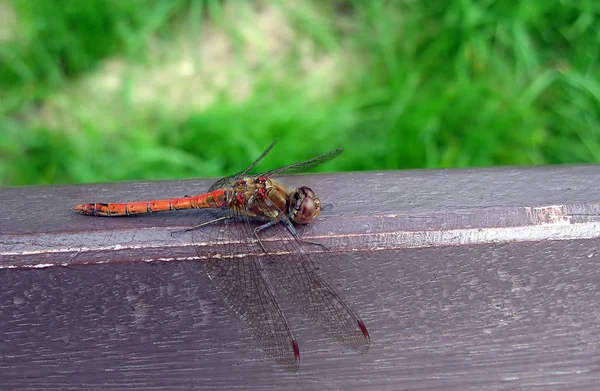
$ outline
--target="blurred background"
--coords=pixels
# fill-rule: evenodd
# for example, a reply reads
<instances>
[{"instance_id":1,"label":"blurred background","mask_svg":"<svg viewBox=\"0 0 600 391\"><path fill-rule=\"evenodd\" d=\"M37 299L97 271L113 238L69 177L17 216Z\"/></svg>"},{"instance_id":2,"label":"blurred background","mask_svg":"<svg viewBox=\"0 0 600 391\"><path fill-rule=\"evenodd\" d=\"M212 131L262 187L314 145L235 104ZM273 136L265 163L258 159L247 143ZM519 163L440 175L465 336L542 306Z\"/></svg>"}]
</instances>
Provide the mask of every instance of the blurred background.
<instances>
[{"instance_id":1,"label":"blurred background","mask_svg":"<svg viewBox=\"0 0 600 391\"><path fill-rule=\"evenodd\" d=\"M338 1L85 0L40 1L0 0L0 186L28 185L224 176L244 169L277 137L280 141L258 170L264 170L305 159L340 146L346 149L341 156L318 169L326 171L384 170L388 169L584 163L600 161L600 7L597 0L529 1L458 0Z\"/></svg>"}]
</instances>

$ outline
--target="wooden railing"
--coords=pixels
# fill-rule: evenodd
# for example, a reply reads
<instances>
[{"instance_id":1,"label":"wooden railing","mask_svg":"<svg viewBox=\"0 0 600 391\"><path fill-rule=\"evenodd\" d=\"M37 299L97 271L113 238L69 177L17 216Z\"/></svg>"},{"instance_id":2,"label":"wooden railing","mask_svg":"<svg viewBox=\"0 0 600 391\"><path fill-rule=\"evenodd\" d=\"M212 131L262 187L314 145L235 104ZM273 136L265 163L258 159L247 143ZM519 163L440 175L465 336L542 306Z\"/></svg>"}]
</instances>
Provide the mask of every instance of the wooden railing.
<instances>
[{"instance_id":1,"label":"wooden railing","mask_svg":"<svg viewBox=\"0 0 600 391\"><path fill-rule=\"evenodd\" d=\"M331 388L456 389L554 387L574 389L600 384L598 365L600 304L600 166L557 166L553 167L402 171L295 176L281 179L285 184L310 186L327 206L317 221L299 229L303 237L329 247L306 246L322 267L322 272L361 314L371 334L371 350L365 355L354 354L336 344L282 301L303 352L300 373L291 375L280 370L256 345L237 318L219 299L203 269L197 236L176 233L197 223L200 211L183 211L125 218L94 218L76 214L71 208L80 202L120 202L200 194L213 182L204 180L0 189L0 389L24 389L80 387L134 388L237 387L273 388L282 383L299 388ZM205 242L213 254L219 251L219 242Z\"/></svg>"}]
</instances>

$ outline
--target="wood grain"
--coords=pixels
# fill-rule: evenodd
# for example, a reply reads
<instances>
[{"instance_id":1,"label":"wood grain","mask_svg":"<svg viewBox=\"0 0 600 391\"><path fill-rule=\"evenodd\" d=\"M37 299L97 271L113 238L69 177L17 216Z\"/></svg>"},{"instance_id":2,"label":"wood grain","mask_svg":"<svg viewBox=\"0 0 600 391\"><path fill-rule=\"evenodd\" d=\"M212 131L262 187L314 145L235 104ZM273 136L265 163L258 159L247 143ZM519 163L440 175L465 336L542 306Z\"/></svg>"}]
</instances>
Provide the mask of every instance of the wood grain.
<instances>
[{"instance_id":1,"label":"wood grain","mask_svg":"<svg viewBox=\"0 0 600 391\"><path fill-rule=\"evenodd\" d=\"M281 179L288 185L308 184L328 206L318 220L301 229L302 236L325 243L332 251L310 248L327 278L359 312L373 336L370 352L360 356L334 343L292 309L284 297L280 299L303 352L300 373L293 375L281 371L256 345L237 318L217 297L192 246L192 236L171 234L198 222L198 210L127 218L94 218L75 214L70 208L83 201L118 202L198 194L210 186L211 180L124 183L0 189L0 389L207 389L242 387L262 389L456 389L592 389L600 383L598 352L600 315L600 169L596 166L558 166L554 167L463 170L426 170L295 176Z\"/></svg>"}]
</instances>

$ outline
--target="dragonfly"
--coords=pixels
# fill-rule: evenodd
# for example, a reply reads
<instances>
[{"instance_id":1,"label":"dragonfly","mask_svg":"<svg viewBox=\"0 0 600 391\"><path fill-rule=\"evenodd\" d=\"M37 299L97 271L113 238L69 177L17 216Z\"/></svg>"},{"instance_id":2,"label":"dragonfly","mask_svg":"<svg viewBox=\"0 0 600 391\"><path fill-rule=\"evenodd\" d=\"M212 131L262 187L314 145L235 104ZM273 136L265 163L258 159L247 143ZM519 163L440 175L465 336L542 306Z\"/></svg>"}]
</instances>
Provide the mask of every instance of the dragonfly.
<instances>
[{"instance_id":1,"label":"dragonfly","mask_svg":"<svg viewBox=\"0 0 600 391\"><path fill-rule=\"evenodd\" d=\"M303 172L339 156L343 149L339 148L301 162L288 165L255 175L248 174L269 152L277 144L276 139L250 166L237 174L223 178L214 183L205 194L178 198L122 203L86 203L75 206L75 210L84 215L109 217L138 215L155 212L189 209L208 209L219 212L210 220L187 229L185 231L204 231L207 225L220 224L218 229L213 230L216 242L224 244L224 253L214 257L205 257L206 272L218 292L228 306L239 316L261 348L286 371L297 372L299 368L300 354L298 343L276 297L274 287L281 288L295 308L320 327L327 335L353 351L364 354L370 348L370 335L364 323L350 305L337 294L319 271L319 266L306 246L319 246L327 250L326 246L302 238L295 225L304 225L314 220L321 213L321 202L310 187L303 186L289 190L273 178L279 175ZM195 251L200 255L203 250L198 244ZM193 242L201 243L199 236Z\"/></svg>"}]
</instances>

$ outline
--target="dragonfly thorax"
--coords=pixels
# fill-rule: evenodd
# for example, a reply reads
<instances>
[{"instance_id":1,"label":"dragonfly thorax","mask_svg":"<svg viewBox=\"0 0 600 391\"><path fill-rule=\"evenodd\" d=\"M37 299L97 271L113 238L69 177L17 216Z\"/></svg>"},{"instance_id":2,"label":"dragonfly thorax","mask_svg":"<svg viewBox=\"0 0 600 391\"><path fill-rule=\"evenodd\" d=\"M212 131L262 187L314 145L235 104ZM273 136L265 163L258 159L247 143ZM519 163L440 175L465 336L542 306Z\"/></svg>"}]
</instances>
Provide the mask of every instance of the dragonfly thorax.
<instances>
[{"instance_id":1,"label":"dragonfly thorax","mask_svg":"<svg viewBox=\"0 0 600 391\"><path fill-rule=\"evenodd\" d=\"M255 178L245 178L240 180L230 189L226 193L228 206L250 217L261 220L277 219L282 212L292 221L299 224L306 224L318 216L320 212L320 201L311 189L305 186L296 188L289 192L278 182L269 178L259 177Z\"/></svg>"}]
</instances>

